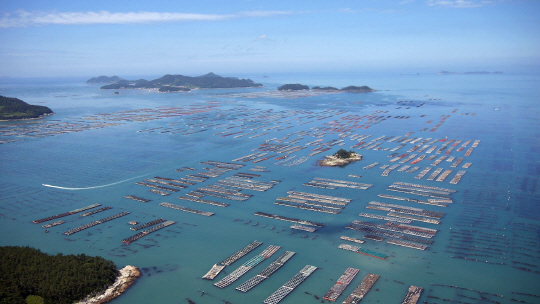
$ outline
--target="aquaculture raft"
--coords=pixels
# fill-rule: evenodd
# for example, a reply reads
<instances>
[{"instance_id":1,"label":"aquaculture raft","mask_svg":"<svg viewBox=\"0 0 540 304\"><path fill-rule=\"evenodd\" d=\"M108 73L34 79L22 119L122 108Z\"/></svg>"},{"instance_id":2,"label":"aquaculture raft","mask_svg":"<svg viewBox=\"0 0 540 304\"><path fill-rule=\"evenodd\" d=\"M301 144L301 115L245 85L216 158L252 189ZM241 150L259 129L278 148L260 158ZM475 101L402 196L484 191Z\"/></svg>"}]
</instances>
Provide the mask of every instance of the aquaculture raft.
<instances>
[{"instance_id":1,"label":"aquaculture raft","mask_svg":"<svg viewBox=\"0 0 540 304\"><path fill-rule=\"evenodd\" d=\"M224 267L230 265L256 248L262 244L262 242L254 241L242 249L238 251L218 264L216 264L202 277L203 279L212 280L215 278Z\"/></svg>"},{"instance_id":2,"label":"aquaculture raft","mask_svg":"<svg viewBox=\"0 0 540 304\"><path fill-rule=\"evenodd\" d=\"M128 212L123 212L95 221L89 223L70 230L69 230L63 233L68 236L70 235L81 231L89 228L109 221L126 215L130 213Z\"/></svg>"},{"instance_id":3,"label":"aquaculture raft","mask_svg":"<svg viewBox=\"0 0 540 304\"><path fill-rule=\"evenodd\" d=\"M59 218L71 215L88 210L102 205L100 204L93 204L88 206L77 209L64 213L48 217L32 221L36 224Z\"/></svg>"},{"instance_id":4,"label":"aquaculture raft","mask_svg":"<svg viewBox=\"0 0 540 304\"><path fill-rule=\"evenodd\" d=\"M416 304L418 301L423 290L423 288L421 287L414 286L410 286L407 293L402 302L402 304Z\"/></svg>"},{"instance_id":5,"label":"aquaculture raft","mask_svg":"<svg viewBox=\"0 0 540 304\"><path fill-rule=\"evenodd\" d=\"M323 298L324 299L331 301L336 301L338 297L339 297L354 278L360 270L352 268L347 268L337 281L335 285L331 288Z\"/></svg>"},{"instance_id":6,"label":"aquaculture raft","mask_svg":"<svg viewBox=\"0 0 540 304\"><path fill-rule=\"evenodd\" d=\"M264 280L271 276L271 275L285 264L296 252L287 251L279 257L261 272L255 276L238 286L235 289L244 292L246 292L253 288Z\"/></svg>"},{"instance_id":7,"label":"aquaculture raft","mask_svg":"<svg viewBox=\"0 0 540 304\"><path fill-rule=\"evenodd\" d=\"M158 205L162 206L178 210L186 212L193 213L206 216L211 216L215 213L203 211L195 209L185 207L168 203L167 202L163 202Z\"/></svg>"},{"instance_id":8,"label":"aquaculture raft","mask_svg":"<svg viewBox=\"0 0 540 304\"><path fill-rule=\"evenodd\" d=\"M290 293L314 272L318 267L307 265L294 276L286 283L278 289L265 300L264 301L265 304L274 304L278 303Z\"/></svg>"},{"instance_id":9,"label":"aquaculture raft","mask_svg":"<svg viewBox=\"0 0 540 304\"><path fill-rule=\"evenodd\" d=\"M271 256L278 250L279 250L280 246L275 246L271 245L258 255L248 261L231 273L218 282L214 284L216 287L223 288L231 284L237 280L248 271L262 262L267 258Z\"/></svg>"},{"instance_id":10,"label":"aquaculture raft","mask_svg":"<svg viewBox=\"0 0 540 304\"><path fill-rule=\"evenodd\" d=\"M131 237L124 239L122 242L128 245L132 242L133 242L149 234L166 227L175 224L175 222L173 221L166 221L163 223L158 225L151 228L138 233L135 235Z\"/></svg>"},{"instance_id":11,"label":"aquaculture raft","mask_svg":"<svg viewBox=\"0 0 540 304\"><path fill-rule=\"evenodd\" d=\"M343 303L344 304L352 304L360 302L364 297L370 290L380 276L375 274L368 274L362 281L349 297L347 297Z\"/></svg>"}]
</instances>

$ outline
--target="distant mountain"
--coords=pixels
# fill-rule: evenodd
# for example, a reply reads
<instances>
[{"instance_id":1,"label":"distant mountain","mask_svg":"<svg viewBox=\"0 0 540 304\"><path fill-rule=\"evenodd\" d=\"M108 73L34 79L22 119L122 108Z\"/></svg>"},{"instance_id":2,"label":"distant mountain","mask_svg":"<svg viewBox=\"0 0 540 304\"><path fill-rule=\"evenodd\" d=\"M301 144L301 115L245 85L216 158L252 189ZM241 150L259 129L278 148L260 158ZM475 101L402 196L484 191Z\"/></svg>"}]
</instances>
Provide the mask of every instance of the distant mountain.
<instances>
[{"instance_id":1,"label":"distant mountain","mask_svg":"<svg viewBox=\"0 0 540 304\"><path fill-rule=\"evenodd\" d=\"M213 73L209 73L204 75L195 77L179 75L172 75L168 74L156 79L150 81L143 79L133 81L125 80L120 80L109 85L102 86L101 89L130 89L143 88L145 89L156 88L163 92L178 91L188 91L195 88L206 88L210 89L215 88L237 88L258 87L262 87L262 85L254 82L250 79L241 79L234 77L223 77Z\"/></svg>"},{"instance_id":2,"label":"distant mountain","mask_svg":"<svg viewBox=\"0 0 540 304\"><path fill-rule=\"evenodd\" d=\"M123 79L121 77L115 76L107 77L109 76L98 76L100 77L95 77L90 79L85 82L88 84L109 84L117 82Z\"/></svg>"},{"instance_id":3,"label":"distant mountain","mask_svg":"<svg viewBox=\"0 0 540 304\"><path fill-rule=\"evenodd\" d=\"M51 109L45 106L31 105L19 99L15 98L0 96L0 120L12 120L21 119L38 118L43 115L53 113Z\"/></svg>"}]
</instances>

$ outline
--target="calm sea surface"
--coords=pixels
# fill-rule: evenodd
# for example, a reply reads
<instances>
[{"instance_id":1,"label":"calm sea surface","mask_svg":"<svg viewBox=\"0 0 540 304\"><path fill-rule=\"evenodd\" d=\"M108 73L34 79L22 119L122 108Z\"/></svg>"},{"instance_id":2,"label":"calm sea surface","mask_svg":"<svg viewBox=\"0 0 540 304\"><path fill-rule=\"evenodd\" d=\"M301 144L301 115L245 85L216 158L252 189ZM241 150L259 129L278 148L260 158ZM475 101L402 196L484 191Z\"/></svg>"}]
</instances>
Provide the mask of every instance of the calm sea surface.
<instances>
[{"instance_id":1,"label":"calm sea surface","mask_svg":"<svg viewBox=\"0 0 540 304\"><path fill-rule=\"evenodd\" d=\"M261 303L307 264L319 268L280 303L319 303L348 266L361 270L337 301L343 301L369 272L381 276L362 302L373 303L401 303L410 285L424 288L420 303L498 303L540 303L540 188L540 129L537 91L540 75L487 74L481 75L270 75L263 77L245 75L265 86L257 89L198 90L188 93L159 94L148 90L119 90L119 96L78 79L7 81L0 83L0 95L19 98L29 103L48 106L57 114L39 120L0 123L0 228L0 245L33 246L47 253L100 255L115 262L117 266L136 265L144 274L131 289L111 303L189 303ZM437 225L414 220L411 225L438 230L425 251L388 244L387 230L374 229L385 241L364 239L365 232L344 228L356 220L386 226L387 220L361 217L359 212L384 216L389 212L365 208L373 201L446 213ZM237 173L257 174L255 182L281 181L265 192L226 187L252 196L244 202L206 195L203 199L231 204L223 207L177 199L201 187L214 186ZM338 215L274 204L279 197L286 197L291 190L352 199ZM140 182L171 188L148 180L156 176L179 180L215 168L206 160L241 164L245 166L213 177L164 196L148 191L154 188L136 184ZM267 93L286 83L341 87L365 84L379 91L371 93L348 93L276 97ZM394 181L455 190L447 207L379 197L383 194L424 201L437 198L388 190ZM224 289L212 285L271 245L282 246L277 252ZM286 250L296 253L279 271L245 294L234 289L264 269ZM264 244L229 266L212 281L200 279L213 266L255 240ZM341 148L358 152L364 160L342 167L319 167L317 161ZM160 218L176 222L127 245L121 241L139 232L131 231L128 222L146 223ZM253 215L258 211L323 223L324 227L310 233L289 228L293 223ZM343 187L331 189L304 186L315 178L332 179L373 185L366 190ZM33 221L94 204L113 208L84 217L79 213L35 225ZM124 211L130 214L67 236L63 232ZM389 256L384 260L337 248L341 244L355 245ZM163 202L215 213L209 217L159 206ZM436 169L453 170L444 181L427 180ZM366 240L363 245L340 240L341 235ZM466 172L458 184L449 183L459 170ZM59 220L66 222L47 230L40 226ZM151 200L145 203L126 198L127 194ZM286 159L277 160L286 149L295 147ZM259 152L252 161L233 160ZM426 167L433 168L421 179L414 178ZM384 177L382 165L397 167ZM423 154L425 158L416 164L409 164ZM309 157L317 149L331 149ZM458 166L450 167L458 158L464 158ZM370 170L363 168L377 162ZM414 166L421 168L407 173Z\"/></svg>"}]
</instances>

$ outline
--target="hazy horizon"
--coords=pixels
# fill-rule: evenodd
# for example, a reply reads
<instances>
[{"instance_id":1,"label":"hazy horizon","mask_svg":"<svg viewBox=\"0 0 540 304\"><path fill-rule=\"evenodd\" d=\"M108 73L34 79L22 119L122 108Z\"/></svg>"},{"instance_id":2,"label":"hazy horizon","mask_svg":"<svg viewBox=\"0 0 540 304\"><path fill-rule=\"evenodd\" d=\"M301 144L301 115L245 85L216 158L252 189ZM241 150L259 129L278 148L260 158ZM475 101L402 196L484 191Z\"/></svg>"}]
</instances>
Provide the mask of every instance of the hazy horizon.
<instances>
[{"instance_id":1,"label":"hazy horizon","mask_svg":"<svg viewBox=\"0 0 540 304\"><path fill-rule=\"evenodd\" d=\"M67 1L40 2L32 1L3 2L0 8L0 31L3 43L0 50L3 77L86 77L104 75L112 76L181 74L192 76L213 72L220 75L286 73L366 73L381 72L404 73L435 73L440 70L459 72L481 71L513 73L537 71L540 66L540 45L536 31L540 22L535 14L540 9L540 3L535 1L508 1L442 0L385 2L377 1L343 1L331 3L324 1L306 1L281 3L237 0L224 3L208 0L195 3L158 1L150 2L134 1L128 6L121 3L98 1L80 3Z\"/></svg>"}]
</instances>

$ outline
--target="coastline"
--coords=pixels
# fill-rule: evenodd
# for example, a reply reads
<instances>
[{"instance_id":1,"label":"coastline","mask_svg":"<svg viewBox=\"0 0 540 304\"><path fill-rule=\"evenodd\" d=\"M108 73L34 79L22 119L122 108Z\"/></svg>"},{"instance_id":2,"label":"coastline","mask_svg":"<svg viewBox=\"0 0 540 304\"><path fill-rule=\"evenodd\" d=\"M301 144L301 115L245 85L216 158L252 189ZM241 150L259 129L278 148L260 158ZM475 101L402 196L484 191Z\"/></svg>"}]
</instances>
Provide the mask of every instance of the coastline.
<instances>
[{"instance_id":1,"label":"coastline","mask_svg":"<svg viewBox=\"0 0 540 304\"><path fill-rule=\"evenodd\" d=\"M39 116L40 117L29 118L11 119L4 120L0 120L0 122L4 122L19 121L32 120L36 120L45 118L45 116L50 116L55 114L57 114L53 112L51 113L45 113Z\"/></svg>"},{"instance_id":2,"label":"coastline","mask_svg":"<svg viewBox=\"0 0 540 304\"><path fill-rule=\"evenodd\" d=\"M119 270L120 275L119 275L114 283L105 290L94 296L90 295L86 298L80 301L74 304L95 304L106 303L119 296L124 292L140 277L141 277L141 273L138 267L128 265L123 268Z\"/></svg>"}]
</instances>

